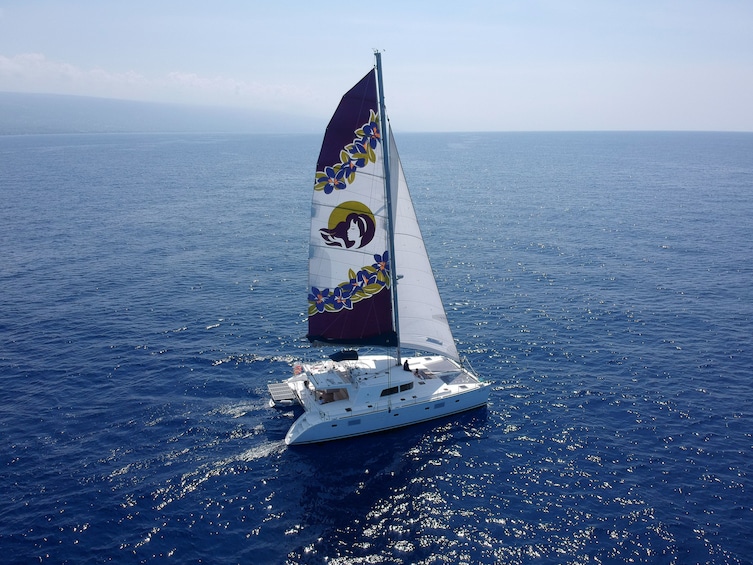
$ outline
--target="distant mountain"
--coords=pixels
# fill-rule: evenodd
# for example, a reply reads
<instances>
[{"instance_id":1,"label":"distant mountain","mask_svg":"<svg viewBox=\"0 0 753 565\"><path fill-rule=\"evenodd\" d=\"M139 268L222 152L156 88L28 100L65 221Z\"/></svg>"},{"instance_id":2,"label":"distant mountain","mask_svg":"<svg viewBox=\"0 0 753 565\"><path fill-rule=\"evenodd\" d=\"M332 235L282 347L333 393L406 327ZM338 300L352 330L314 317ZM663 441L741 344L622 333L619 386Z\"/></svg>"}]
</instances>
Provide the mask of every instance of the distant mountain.
<instances>
[{"instance_id":1,"label":"distant mountain","mask_svg":"<svg viewBox=\"0 0 753 565\"><path fill-rule=\"evenodd\" d=\"M309 133L321 131L325 125L313 119L244 109L178 105L64 95L0 92L0 135L52 133L159 132L217 132L240 133Z\"/></svg>"}]
</instances>

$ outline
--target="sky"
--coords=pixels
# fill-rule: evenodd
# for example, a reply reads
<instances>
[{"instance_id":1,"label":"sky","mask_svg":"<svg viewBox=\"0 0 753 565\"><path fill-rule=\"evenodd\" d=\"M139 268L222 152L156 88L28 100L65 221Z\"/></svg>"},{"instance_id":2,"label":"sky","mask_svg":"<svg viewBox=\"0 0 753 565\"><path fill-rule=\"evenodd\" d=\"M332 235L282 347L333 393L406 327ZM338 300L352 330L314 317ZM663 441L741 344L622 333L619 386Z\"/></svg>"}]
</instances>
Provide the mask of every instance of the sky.
<instances>
[{"instance_id":1,"label":"sky","mask_svg":"<svg viewBox=\"0 0 753 565\"><path fill-rule=\"evenodd\" d=\"M321 0L159 0L0 0L0 91L67 94L156 102L245 108L317 119L326 123L343 93L372 68L374 48L382 51L387 110L395 131L532 131L677 130L753 131L753 0L382 0L375 3Z\"/></svg>"}]
</instances>

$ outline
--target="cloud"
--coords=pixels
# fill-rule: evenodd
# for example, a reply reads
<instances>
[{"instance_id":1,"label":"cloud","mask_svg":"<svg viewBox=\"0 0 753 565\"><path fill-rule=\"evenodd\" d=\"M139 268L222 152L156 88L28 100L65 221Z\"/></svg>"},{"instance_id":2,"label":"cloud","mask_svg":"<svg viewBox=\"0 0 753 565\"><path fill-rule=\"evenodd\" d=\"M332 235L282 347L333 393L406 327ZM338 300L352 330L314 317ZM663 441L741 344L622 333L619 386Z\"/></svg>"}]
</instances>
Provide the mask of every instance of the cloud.
<instances>
[{"instance_id":1,"label":"cloud","mask_svg":"<svg viewBox=\"0 0 753 565\"><path fill-rule=\"evenodd\" d=\"M210 77L190 72L173 71L166 74L164 79L160 81L162 87L177 89L186 92L202 93L214 96L252 96L257 97L265 94L265 89L245 81L219 75Z\"/></svg>"},{"instance_id":2,"label":"cloud","mask_svg":"<svg viewBox=\"0 0 753 565\"><path fill-rule=\"evenodd\" d=\"M51 59L40 53L25 53L12 56L0 55L0 91L50 93L149 101L221 106L254 107L280 110L291 104L299 104L302 93L301 87L274 83L264 83L220 75L204 75L193 72L171 71L153 76L148 76L132 70L117 72L101 68L84 68L65 62Z\"/></svg>"},{"instance_id":3,"label":"cloud","mask_svg":"<svg viewBox=\"0 0 753 565\"><path fill-rule=\"evenodd\" d=\"M132 99L158 99L177 95L180 98L191 98L191 93L210 94L247 91L250 89L243 82L223 77L203 77L194 73L170 72L160 77L148 77L136 71L114 72L100 68L83 68L65 62L53 60L40 53L26 53L13 56L0 55L0 90L20 92L42 92Z\"/></svg>"},{"instance_id":4,"label":"cloud","mask_svg":"<svg viewBox=\"0 0 753 565\"><path fill-rule=\"evenodd\" d=\"M171 93L171 96L199 100L210 101L214 104L236 106L251 106L267 108L285 109L291 104L300 104L300 99L306 90L298 85L292 86L273 82L265 83L234 78L220 75L206 76L190 72L173 71L168 73L162 78L155 81L157 87Z\"/></svg>"},{"instance_id":5,"label":"cloud","mask_svg":"<svg viewBox=\"0 0 753 565\"><path fill-rule=\"evenodd\" d=\"M81 91L85 92L65 92L63 93L89 94L88 90L92 87L108 88L119 85L145 85L148 81L144 76L134 71L129 71L122 73L113 73L100 68L83 69L68 63L48 59L43 53L27 53L8 57L0 54L0 88L17 91L44 89Z\"/></svg>"}]
</instances>

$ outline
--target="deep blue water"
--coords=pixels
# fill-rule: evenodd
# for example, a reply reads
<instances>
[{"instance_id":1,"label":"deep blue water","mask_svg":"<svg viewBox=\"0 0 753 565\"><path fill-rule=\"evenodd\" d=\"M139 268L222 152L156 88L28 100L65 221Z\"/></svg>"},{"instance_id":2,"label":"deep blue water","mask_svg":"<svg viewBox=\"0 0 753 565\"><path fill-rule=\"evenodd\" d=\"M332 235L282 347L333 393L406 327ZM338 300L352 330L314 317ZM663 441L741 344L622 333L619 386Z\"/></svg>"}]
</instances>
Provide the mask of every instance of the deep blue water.
<instances>
[{"instance_id":1,"label":"deep blue water","mask_svg":"<svg viewBox=\"0 0 753 565\"><path fill-rule=\"evenodd\" d=\"M292 416L267 408L266 382L288 377L293 359L315 353L304 339L308 214L319 136L83 135L0 136L0 563L503 563L508 564L753 563L753 351L753 133L397 134L408 181L460 349L478 372L494 383L488 408L392 433L305 448L285 448L283 438Z\"/></svg>"}]
</instances>

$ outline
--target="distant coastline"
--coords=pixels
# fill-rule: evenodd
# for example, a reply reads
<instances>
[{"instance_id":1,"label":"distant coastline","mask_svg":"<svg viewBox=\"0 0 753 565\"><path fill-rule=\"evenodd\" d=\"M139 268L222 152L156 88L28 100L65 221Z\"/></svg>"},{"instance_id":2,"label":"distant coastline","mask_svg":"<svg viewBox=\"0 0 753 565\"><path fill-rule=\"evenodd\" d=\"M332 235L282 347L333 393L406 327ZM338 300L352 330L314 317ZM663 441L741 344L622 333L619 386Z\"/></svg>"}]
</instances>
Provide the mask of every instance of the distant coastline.
<instances>
[{"instance_id":1,"label":"distant coastline","mask_svg":"<svg viewBox=\"0 0 753 565\"><path fill-rule=\"evenodd\" d=\"M181 105L66 95L29 93L0 92L0 135L52 134L71 133L148 133L186 132L261 133L312 133L324 127L314 119L245 109Z\"/></svg>"},{"instance_id":2,"label":"distant coastline","mask_svg":"<svg viewBox=\"0 0 753 565\"><path fill-rule=\"evenodd\" d=\"M129 100L56 94L4 92L0 90L0 136L9 135L113 133L228 133L269 134L320 134L327 123L319 119L251 109L134 101ZM531 131L526 133L547 133L572 134L576 131ZM743 131L729 130L715 133L752 133ZM455 133L478 134L501 132L479 132L468 131ZM654 133L678 133L671 130L655 130ZM632 133L647 133L647 130L636 130ZM606 130L599 133L614 133L614 131ZM408 133L433 133L413 131ZM587 130L579 133L595 133Z\"/></svg>"}]
</instances>

